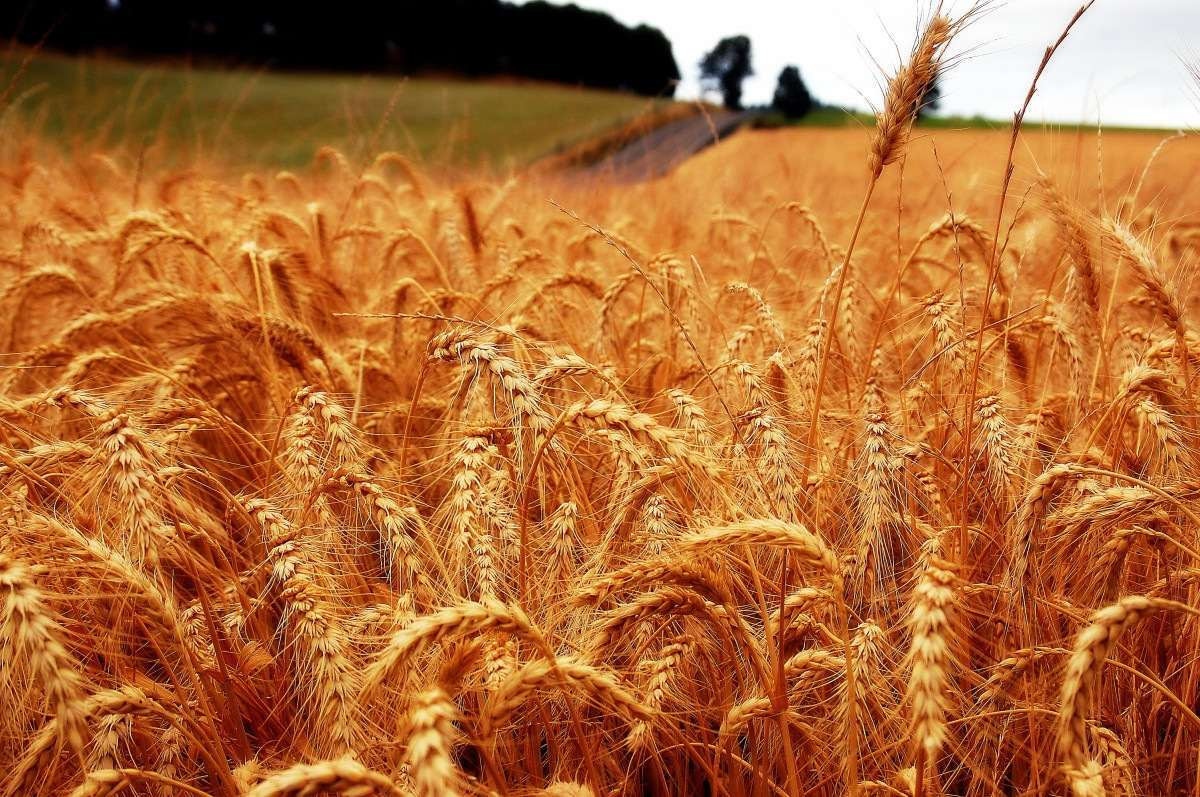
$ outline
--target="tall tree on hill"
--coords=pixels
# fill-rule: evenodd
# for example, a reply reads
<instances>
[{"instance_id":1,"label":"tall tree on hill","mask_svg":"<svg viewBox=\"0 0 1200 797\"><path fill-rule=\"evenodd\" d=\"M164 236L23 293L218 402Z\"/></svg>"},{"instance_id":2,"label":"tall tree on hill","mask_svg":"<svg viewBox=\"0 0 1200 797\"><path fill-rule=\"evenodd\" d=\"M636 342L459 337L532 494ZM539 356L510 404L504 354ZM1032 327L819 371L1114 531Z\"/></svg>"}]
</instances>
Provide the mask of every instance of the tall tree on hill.
<instances>
[{"instance_id":1,"label":"tall tree on hill","mask_svg":"<svg viewBox=\"0 0 1200 797\"><path fill-rule=\"evenodd\" d=\"M721 39L713 50L706 54L700 62L701 84L708 90L716 89L721 92L725 107L734 110L741 110L742 84L745 79L754 74L751 59L751 40L744 34Z\"/></svg>"}]
</instances>

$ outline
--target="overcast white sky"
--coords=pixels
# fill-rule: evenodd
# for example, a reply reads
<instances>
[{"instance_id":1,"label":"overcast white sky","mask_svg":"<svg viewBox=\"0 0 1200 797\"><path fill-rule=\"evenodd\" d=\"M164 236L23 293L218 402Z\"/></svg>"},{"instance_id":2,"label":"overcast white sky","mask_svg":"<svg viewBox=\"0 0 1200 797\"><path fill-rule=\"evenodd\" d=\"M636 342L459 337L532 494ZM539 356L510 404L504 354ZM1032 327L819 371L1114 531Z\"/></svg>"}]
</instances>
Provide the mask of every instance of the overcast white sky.
<instances>
[{"instance_id":1,"label":"overcast white sky","mask_svg":"<svg viewBox=\"0 0 1200 797\"><path fill-rule=\"evenodd\" d=\"M907 53L921 16L931 7L928 0L575 0L576 5L606 11L625 24L647 23L661 29L671 41L684 81L677 96L697 96L696 63L722 36L743 33L750 37L756 75L746 83L746 103L768 102L781 67L795 62L813 94L825 102L865 107L864 95L874 102L880 95L874 58L890 69L897 61L896 49ZM1200 59L1200 0L1097 0L1052 62L1030 112L1029 120L1094 122L1171 127L1200 127L1200 88L1188 75L1182 61ZM960 39L958 50L969 54L943 81L943 113L1009 118L1021 103L1045 46L1054 40L1082 0L1001 0ZM966 2L951 3L950 9L964 9Z\"/></svg>"}]
</instances>

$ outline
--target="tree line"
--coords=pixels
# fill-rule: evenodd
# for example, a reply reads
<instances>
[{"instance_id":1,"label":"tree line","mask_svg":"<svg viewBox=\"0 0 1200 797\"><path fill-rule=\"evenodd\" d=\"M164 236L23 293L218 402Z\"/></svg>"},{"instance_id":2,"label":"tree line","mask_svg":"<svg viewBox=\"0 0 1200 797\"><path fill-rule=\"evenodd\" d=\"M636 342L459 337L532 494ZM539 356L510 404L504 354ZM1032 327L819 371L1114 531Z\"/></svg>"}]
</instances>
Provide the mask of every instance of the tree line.
<instances>
[{"instance_id":1,"label":"tree line","mask_svg":"<svg viewBox=\"0 0 1200 797\"><path fill-rule=\"evenodd\" d=\"M0 4L0 34L19 42L70 52L106 51L129 57L183 56L215 59L225 63L302 70L366 71L404 74L445 72L469 76L507 75L637 93L648 96L673 96L680 74L669 41L657 27L626 27L605 13L538 1L519 6L497 0L344 0L337 3L300 3L284 0L11 0Z\"/></svg>"}]
</instances>

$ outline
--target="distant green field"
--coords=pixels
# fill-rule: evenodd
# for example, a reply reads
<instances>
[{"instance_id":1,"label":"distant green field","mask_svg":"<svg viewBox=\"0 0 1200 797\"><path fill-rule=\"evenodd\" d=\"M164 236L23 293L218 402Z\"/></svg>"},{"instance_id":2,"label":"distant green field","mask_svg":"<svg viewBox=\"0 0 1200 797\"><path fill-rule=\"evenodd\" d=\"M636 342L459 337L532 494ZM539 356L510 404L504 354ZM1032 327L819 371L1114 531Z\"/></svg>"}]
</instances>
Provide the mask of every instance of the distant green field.
<instances>
[{"instance_id":1,"label":"distant green field","mask_svg":"<svg viewBox=\"0 0 1200 797\"><path fill-rule=\"evenodd\" d=\"M484 165L499 169L516 166L611 128L667 103L630 95L547 84L319 74L293 74L137 64L105 59L68 57L12 51L0 66L0 91L4 91L0 134L8 136L16 125L69 145L154 147L158 158L173 160L203 157L289 168L307 163L321 145L333 145L352 157L390 149L421 158L423 162L451 166Z\"/></svg>"},{"instance_id":2,"label":"distant green field","mask_svg":"<svg viewBox=\"0 0 1200 797\"><path fill-rule=\"evenodd\" d=\"M875 115L858 110L822 105L800 119L788 119L775 112L768 112L755 121L756 126L763 127L812 126L821 127L854 126L859 127L874 127ZM942 129L987 129L1007 132L1011 125L1011 119L998 120L979 117L931 115L920 117L917 124L919 128ZM1071 123L1044 123L1028 119L1022 127L1026 130L1051 130L1059 132L1095 132L1095 125ZM1159 128L1104 125L1103 130L1110 133L1125 132L1156 134L1171 134L1174 130Z\"/></svg>"}]
</instances>

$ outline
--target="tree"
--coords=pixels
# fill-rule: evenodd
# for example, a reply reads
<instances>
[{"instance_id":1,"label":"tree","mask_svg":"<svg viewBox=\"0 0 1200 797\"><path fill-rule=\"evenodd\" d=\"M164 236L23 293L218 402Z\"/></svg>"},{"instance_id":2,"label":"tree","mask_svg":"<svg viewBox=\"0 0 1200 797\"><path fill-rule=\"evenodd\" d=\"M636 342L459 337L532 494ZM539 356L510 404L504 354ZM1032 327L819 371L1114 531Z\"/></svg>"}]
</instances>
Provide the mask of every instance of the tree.
<instances>
[{"instance_id":1,"label":"tree","mask_svg":"<svg viewBox=\"0 0 1200 797\"><path fill-rule=\"evenodd\" d=\"M927 89L922 97L920 106L918 108L918 116L923 117L933 113L939 110L941 106L941 102L940 75L936 71L933 78L930 82Z\"/></svg>"},{"instance_id":2,"label":"tree","mask_svg":"<svg viewBox=\"0 0 1200 797\"><path fill-rule=\"evenodd\" d=\"M779 74L772 104L774 108L790 118L799 118L805 116L812 108L814 104L812 97L800 75L799 69L793 65L788 65Z\"/></svg>"},{"instance_id":3,"label":"tree","mask_svg":"<svg viewBox=\"0 0 1200 797\"><path fill-rule=\"evenodd\" d=\"M754 74L751 62L751 42L744 34L721 39L713 50L705 55L699 65L701 72L701 83L707 90L716 89L721 92L725 106L733 110L741 110L742 82L749 76Z\"/></svg>"}]
</instances>

